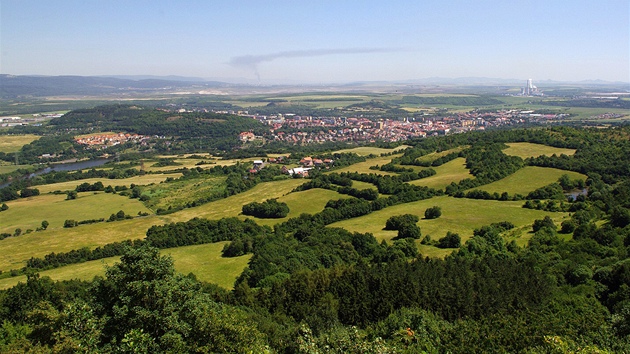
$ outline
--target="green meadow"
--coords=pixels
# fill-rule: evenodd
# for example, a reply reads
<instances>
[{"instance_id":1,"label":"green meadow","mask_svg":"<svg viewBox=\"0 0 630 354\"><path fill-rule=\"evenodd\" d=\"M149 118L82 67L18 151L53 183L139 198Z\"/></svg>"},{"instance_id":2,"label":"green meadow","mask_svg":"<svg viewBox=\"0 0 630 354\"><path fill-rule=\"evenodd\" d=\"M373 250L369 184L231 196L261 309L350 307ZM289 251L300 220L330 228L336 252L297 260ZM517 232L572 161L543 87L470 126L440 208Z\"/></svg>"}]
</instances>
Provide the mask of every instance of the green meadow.
<instances>
[{"instance_id":1,"label":"green meadow","mask_svg":"<svg viewBox=\"0 0 630 354\"><path fill-rule=\"evenodd\" d=\"M351 198L347 195L345 195L329 190L316 188L304 191L294 192L278 198L278 202L283 202L287 204L289 208L289 213L286 218L270 219L262 219L248 216L248 218L254 219L258 224L271 226L285 221L290 218L297 217L303 213L314 214L322 211L329 200L334 199Z\"/></svg>"},{"instance_id":2,"label":"green meadow","mask_svg":"<svg viewBox=\"0 0 630 354\"><path fill-rule=\"evenodd\" d=\"M517 194L525 195L532 191L558 181L561 176L566 174L572 179L578 179L585 180L586 176L576 172L557 169L533 166L526 166L513 174L495 182L473 189L478 189L491 193L498 192L496 193L508 192L510 195Z\"/></svg>"},{"instance_id":3,"label":"green meadow","mask_svg":"<svg viewBox=\"0 0 630 354\"><path fill-rule=\"evenodd\" d=\"M375 170L370 169L369 167L377 165L381 166L385 164L390 163L393 158L401 156L402 155L394 155L390 156L386 156L367 159L365 162L360 162L349 166L334 170L334 171L339 173L344 172L353 172L364 173L369 174L370 173L382 175L396 175L396 173L383 171Z\"/></svg>"},{"instance_id":4,"label":"green meadow","mask_svg":"<svg viewBox=\"0 0 630 354\"><path fill-rule=\"evenodd\" d=\"M62 228L65 220L70 219L78 221L92 219L106 218L122 209L126 214L134 216L141 212L151 213L142 203L135 199L101 192L84 192L79 194L76 200L66 200L66 194L56 195L48 194L6 202L10 209L1 213L2 222L0 232L12 233L16 228L21 228L23 233L29 229L35 230L46 219L49 223L49 229Z\"/></svg>"},{"instance_id":5,"label":"green meadow","mask_svg":"<svg viewBox=\"0 0 630 354\"><path fill-rule=\"evenodd\" d=\"M388 218L395 215L408 214L414 214L421 218L418 224L422 232L422 237L429 235L435 240L445 236L448 231L458 233L462 239L462 244L472 236L474 229L497 222L510 221L518 227L529 226L537 219L541 219L548 214L559 224L569 213L554 213L522 208L523 202L479 200L441 196L429 199L394 206L363 216L331 224L330 227L341 227L353 232L370 232L379 240L390 240L397 235L397 231L382 230ZM442 217L430 220L423 219L425 210L433 206L438 206L442 208Z\"/></svg>"},{"instance_id":6,"label":"green meadow","mask_svg":"<svg viewBox=\"0 0 630 354\"><path fill-rule=\"evenodd\" d=\"M221 257L221 251L228 242L219 242L210 244L197 245L161 250L162 254L169 255L173 258L176 271L183 274L194 273L199 280L217 284L227 289L232 289L234 282L238 276L247 265L251 255L228 258ZM110 266L119 261L120 257L111 257L104 259L70 265L40 272L41 277L47 276L57 281L76 279L83 280L91 280L95 276L105 276L105 265ZM0 289L5 289L13 286L20 282L26 282L26 275L8 278L0 279Z\"/></svg>"},{"instance_id":7,"label":"green meadow","mask_svg":"<svg viewBox=\"0 0 630 354\"><path fill-rule=\"evenodd\" d=\"M415 160L422 162L431 162L437 159L438 158L445 156L451 153L459 152L468 147L466 146L463 146L455 148L439 152L436 152L425 155L418 158Z\"/></svg>"},{"instance_id":8,"label":"green meadow","mask_svg":"<svg viewBox=\"0 0 630 354\"><path fill-rule=\"evenodd\" d=\"M111 185L112 186L121 186L123 185L128 187L132 184L143 186L142 185L156 184L161 182L170 177L173 178L178 178L183 175L180 173L172 173L168 174L146 174L142 176L138 176L122 179L96 178L85 179L74 181L70 181L44 185L34 186L43 194L59 190L62 191L74 190L79 184L86 183L93 184L100 181L105 186Z\"/></svg>"},{"instance_id":9,"label":"green meadow","mask_svg":"<svg viewBox=\"0 0 630 354\"><path fill-rule=\"evenodd\" d=\"M338 150L333 153L354 153L360 156L367 156L371 154L379 156L385 153L393 153L402 150L404 150L410 146L404 145L399 146L393 149L380 148L376 147L359 147L348 149Z\"/></svg>"},{"instance_id":10,"label":"green meadow","mask_svg":"<svg viewBox=\"0 0 630 354\"><path fill-rule=\"evenodd\" d=\"M25 145L30 143L40 138L40 137L35 135L29 134L22 135L4 135L0 136L0 152L10 153L18 151Z\"/></svg>"},{"instance_id":11,"label":"green meadow","mask_svg":"<svg viewBox=\"0 0 630 354\"><path fill-rule=\"evenodd\" d=\"M559 148L540 144L530 143L525 143L522 142L518 143L506 143L510 147L502 151L507 155L517 156L523 158L543 156L542 155L550 156L554 154L558 155L564 154L569 156L574 154L576 151L575 149Z\"/></svg>"},{"instance_id":12,"label":"green meadow","mask_svg":"<svg viewBox=\"0 0 630 354\"><path fill-rule=\"evenodd\" d=\"M453 182L457 183L462 180L468 178L475 178L466 167L465 158L457 158L440 166L432 167L436 172L436 175L410 182L411 184L433 188L442 189Z\"/></svg>"}]
</instances>

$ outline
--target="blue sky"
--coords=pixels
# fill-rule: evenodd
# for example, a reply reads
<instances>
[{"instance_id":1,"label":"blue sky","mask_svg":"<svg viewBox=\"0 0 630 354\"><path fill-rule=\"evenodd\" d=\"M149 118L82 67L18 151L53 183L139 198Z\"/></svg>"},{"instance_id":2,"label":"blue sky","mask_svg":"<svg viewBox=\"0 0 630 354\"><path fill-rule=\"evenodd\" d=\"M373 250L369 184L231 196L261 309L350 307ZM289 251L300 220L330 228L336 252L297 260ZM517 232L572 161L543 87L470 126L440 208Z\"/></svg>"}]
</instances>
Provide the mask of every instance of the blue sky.
<instances>
[{"instance_id":1,"label":"blue sky","mask_svg":"<svg viewBox=\"0 0 630 354\"><path fill-rule=\"evenodd\" d=\"M281 81L316 83L383 80L406 80L433 77L482 77L573 81L591 79L630 82L630 4L628 0L466 1L431 0L419 1L343 1L263 1L214 0L202 1L128 1L0 0L0 73L22 75L178 75L220 79L241 78L262 82Z\"/></svg>"}]
</instances>

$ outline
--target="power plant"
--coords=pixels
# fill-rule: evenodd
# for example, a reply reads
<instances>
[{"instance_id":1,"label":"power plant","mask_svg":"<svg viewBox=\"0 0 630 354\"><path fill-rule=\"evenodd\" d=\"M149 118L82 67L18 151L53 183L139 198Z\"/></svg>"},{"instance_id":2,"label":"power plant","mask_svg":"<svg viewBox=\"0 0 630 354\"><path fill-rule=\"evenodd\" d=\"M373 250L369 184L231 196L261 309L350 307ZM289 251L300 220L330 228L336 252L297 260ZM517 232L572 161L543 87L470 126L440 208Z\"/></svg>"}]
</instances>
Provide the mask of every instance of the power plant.
<instances>
[{"instance_id":1,"label":"power plant","mask_svg":"<svg viewBox=\"0 0 630 354\"><path fill-rule=\"evenodd\" d=\"M542 96L544 95L542 91L538 90L538 88L534 85L533 84L532 79L528 79L525 86L521 90L521 95L524 96Z\"/></svg>"}]
</instances>

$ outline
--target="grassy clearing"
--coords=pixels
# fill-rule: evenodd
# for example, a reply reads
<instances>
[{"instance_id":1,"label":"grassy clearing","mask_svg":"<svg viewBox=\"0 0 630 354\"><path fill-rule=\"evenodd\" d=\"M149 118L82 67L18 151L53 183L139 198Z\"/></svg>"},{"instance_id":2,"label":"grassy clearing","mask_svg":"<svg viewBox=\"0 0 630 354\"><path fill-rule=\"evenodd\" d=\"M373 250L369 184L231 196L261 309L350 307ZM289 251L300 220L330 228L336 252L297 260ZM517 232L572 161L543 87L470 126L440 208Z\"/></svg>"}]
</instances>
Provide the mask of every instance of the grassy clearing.
<instances>
[{"instance_id":1,"label":"grassy clearing","mask_svg":"<svg viewBox=\"0 0 630 354\"><path fill-rule=\"evenodd\" d=\"M396 173L369 169L369 167L377 165L383 165L391 162L393 158L401 156L402 155L393 155L389 156L379 157L368 159L364 162L360 162L349 166L334 170L334 172L339 172L337 173L346 172L371 173L382 175L397 175Z\"/></svg>"},{"instance_id":2,"label":"grassy clearing","mask_svg":"<svg viewBox=\"0 0 630 354\"><path fill-rule=\"evenodd\" d=\"M17 237L10 237L0 241L0 270L6 271L23 267L26 261L32 257L42 257L52 252L66 252L84 247L92 249L110 243L127 240L141 239L145 237L147 229L155 224L164 224L165 220L158 216L150 216L108 223L100 223L80 226L72 228L62 228L50 229L40 232L35 232Z\"/></svg>"},{"instance_id":3,"label":"grassy clearing","mask_svg":"<svg viewBox=\"0 0 630 354\"><path fill-rule=\"evenodd\" d=\"M532 143L506 143L510 147L502 151L507 155L517 156L523 158L533 157L537 157L543 155L550 156L554 154L559 155L563 154L568 155L572 155L577 151L574 149L570 149L553 147L545 145Z\"/></svg>"},{"instance_id":4,"label":"grassy clearing","mask_svg":"<svg viewBox=\"0 0 630 354\"><path fill-rule=\"evenodd\" d=\"M35 232L17 237L11 237L0 241L0 269L4 271L23 267L26 261L32 257L41 257L52 252L65 252L83 247L93 248L114 242L144 238L148 229L154 225L160 225L170 222L187 221L195 217L214 219L237 216L241 213L242 205L254 201L262 201L266 199L281 197L305 181L290 179L276 182L262 183L246 192L197 207L186 209L172 214L160 216L155 215L110 223L100 223L88 225L83 225L73 228L52 228L54 225L50 219L51 225L48 230L41 232ZM107 195L121 200L139 203L138 201L115 195ZM10 206L9 210L3 212L2 218L14 208ZM43 218L37 217L37 227ZM37 197L56 197L51 195ZM70 217L63 217L62 224L65 219ZM110 211L105 217L110 216Z\"/></svg>"},{"instance_id":5,"label":"grassy clearing","mask_svg":"<svg viewBox=\"0 0 630 354\"><path fill-rule=\"evenodd\" d=\"M80 184L85 183L93 184L100 181L105 186L111 185L114 186L123 186L121 185L130 186L131 184L140 185L156 184L165 180L169 177L173 178L177 178L181 177L182 173L173 173L169 174L147 174L143 176L136 176L124 179L93 178L74 181L63 182L46 185L42 185L33 187L39 189L41 194L52 192L58 190L64 191L73 190Z\"/></svg>"},{"instance_id":6,"label":"grassy clearing","mask_svg":"<svg viewBox=\"0 0 630 354\"><path fill-rule=\"evenodd\" d=\"M354 181L353 179L352 184L352 188L359 189L359 190L366 189L372 189L377 190L377 187L373 184L366 182L358 181Z\"/></svg>"},{"instance_id":7,"label":"grassy clearing","mask_svg":"<svg viewBox=\"0 0 630 354\"><path fill-rule=\"evenodd\" d=\"M510 194L520 194L525 195L532 191L555 182L564 174L568 174L571 179L580 179L585 180L586 176L576 172L557 169L533 166L526 166L513 174L498 181L476 188L491 193L497 192L498 193L507 192Z\"/></svg>"},{"instance_id":8,"label":"grassy clearing","mask_svg":"<svg viewBox=\"0 0 630 354\"><path fill-rule=\"evenodd\" d=\"M0 174L4 174L9 173L21 168L25 169L26 168L30 168L33 166L29 165L10 165L6 164L8 165L0 165Z\"/></svg>"},{"instance_id":9,"label":"grassy clearing","mask_svg":"<svg viewBox=\"0 0 630 354\"><path fill-rule=\"evenodd\" d=\"M148 195L151 199L146 202L147 207L156 210L160 208L166 209L170 206L175 207L185 205L187 202L223 193L226 187L226 177L212 177L208 178L201 178L157 184L145 187L142 191L143 195Z\"/></svg>"},{"instance_id":10,"label":"grassy clearing","mask_svg":"<svg viewBox=\"0 0 630 354\"><path fill-rule=\"evenodd\" d=\"M221 251L227 242L189 246L162 250L161 254L168 254L173 258L176 271L183 274L194 273L199 280L217 284L227 289L232 289L236 279L247 265L251 255L246 255L239 257L227 258L221 257ZM90 280L97 276L103 276L105 272L105 265L110 266L119 261L121 257L111 257L105 259L76 264L40 272L41 277L48 276L52 279L58 281L75 279L84 280ZM26 282L26 276L20 276L0 279L0 289L5 289L13 286L20 282Z\"/></svg>"},{"instance_id":11,"label":"grassy clearing","mask_svg":"<svg viewBox=\"0 0 630 354\"><path fill-rule=\"evenodd\" d=\"M420 157L416 159L417 161L426 162L431 162L438 158L448 155L448 154L461 151L468 147L469 146L463 146L459 147L447 150L444 151L431 153Z\"/></svg>"},{"instance_id":12,"label":"grassy clearing","mask_svg":"<svg viewBox=\"0 0 630 354\"><path fill-rule=\"evenodd\" d=\"M364 216L334 223L329 226L334 227L341 227L354 232L372 232L378 240L391 240L398 232L383 230L387 219L394 215L399 215L407 213L417 215L422 219L426 209L436 205L442 207L442 214L440 218L431 220L421 219L418 224L422 231L422 237L429 235L436 240L446 235L447 231L458 233L464 242L472 236L474 229L496 222L507 221L514 223L518 227L526 226L531 229L530 225L537 219L541 219L548 214L559 225L562 219L568 216L568 213L553 213L522 208L523 201L509 202L478 200L443 196L430 199L393 206Z\"/></svg>"},{"instance_id":13,"label":"grassy clearing","mask_svg":"<svg viewBox=\"0 0 630 354\"><path fill-rule=\"evenodd\" d=\"M393 153L402 150L404 150L410 146L404 145L391 149L372 147L364 146L366 147L355 147L357 148L339 150L332 153L354 153L360 156L367 156L373 154L379 156L384 153Z\"/></svg>"},{"instance_id":14,"label":"grassy clearing","mask_svg":"<svg viewBox=\"0 0 630 354\"><path fill-rule=\"evenodd\" d=\"M92 219L106 218L122 209L128 215L136 215L140 212L151 212L142 203L135 199L101 192L85 192L79 194L76 200L65 200L67 195L43 195L7 202L9 209L3 212L1 216L3 221L0 227L0 232L12 232L17 228L21 228L24 233L28 229L34 230L41 225L42 220L46 220L50 223L49 228L45 233L55 228L62 228L65 220L70 219L78 221Z\"/></svg>"},{"instance_id":15,"label":"grassy clearing","mask_svg":"<svg viewBox=\"0 0 630 354\"><path fill-rule=\"evenodd\" d=\"M462 180L468 178L474 178L474 177L465 166L465 158L458 158L437 167L432 167L436 171L436 175L426 178L410 182L411 184L430 187L431 188L441 189L453 182L457 183Z\"/></svg>"},{"instance_id":16,"label":"grassy clearing","mask_svg":"<svg viewBox=\"0 0 630 354\"><path fill-rule=\"evenodd\" d=\"M288 206L290 211L286 218L270 219L264 219L249 217L254 219L258 224L271 226L285 221L293 217L297 217L303 213L314 214L323 210L327 202L332 199L336 199L349 198L349 196L337 193L337 192L329 190L316 188L304 191L291 193L282 197L278 198L278 202L285 202Z\"/></svg>"},{"instance_id":17,"label":"grassy clearing","mask_svg":"<svg viewBox=\"0 0 630 354\"><path fill-rule=\"evenodd\" d=\"M162 250L162 254L170 254L173 258L176 271L185 274L192 273L196 275L198 280L216 284L227 289L232 289L236 279L247 265L252 255L250 254L238 257L227 258L221 257L221 252L223 247L230 242L220 242L210 244L187 246Z\"/></svg>"},{"instance_id":18,"label":"grassy clearing","mask_svg":"<svg viewBox=\"0 0 630 354\"><path fill-rule=\"evenodd\" d=\"M279 181L261 183L248 191L232 196L196 207L183 210L166 216L171 221L186 221L195 217L199 217L211 219L219 219L225 217L231 217L239 215L242 210L242 206L253 201L261 202L267 199L274 198L279 198L289 193L296 187L306 181L299 179L288 179Z\"/></svg>"},{"instance_id":19,"label":"grassy clearing","mask_svg":"<svg viewBox=\"0 0 630 354\"><path fill-rule=\"evenodd\" d=\"M39 139L40 137L35 135L29 134L23 135L2 135L0 138L0 152L10 153L18 151L22 148L21 147L34 141Z\"/></svg>"}]
</instances>

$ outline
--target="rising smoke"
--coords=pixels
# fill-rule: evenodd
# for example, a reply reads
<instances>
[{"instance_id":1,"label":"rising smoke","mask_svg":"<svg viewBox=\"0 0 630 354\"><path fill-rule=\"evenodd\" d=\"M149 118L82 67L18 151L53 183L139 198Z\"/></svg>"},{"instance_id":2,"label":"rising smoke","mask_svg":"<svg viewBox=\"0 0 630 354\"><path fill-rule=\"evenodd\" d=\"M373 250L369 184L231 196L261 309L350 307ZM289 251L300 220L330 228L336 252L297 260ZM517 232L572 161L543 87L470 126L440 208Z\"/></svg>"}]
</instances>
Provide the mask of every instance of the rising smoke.
<instances>
[{"instance_id":1,"label":"rising smoke","mask_svg":"<svg viewBox=\"0 0 630 354\"><path fill-rule=\"evenodd\" d=\"M277 59L286 58L312 57L332 55L345 54L385 53L398 51L401 49L389 48L349 48L345 49L322 49L304 50L284 51L261 55L248 55L232 57L229 62L229 65L253 71L260 82L260 75L258 71L258 65L264 62L270 62Z\"/></svg>"}]
</instances>

